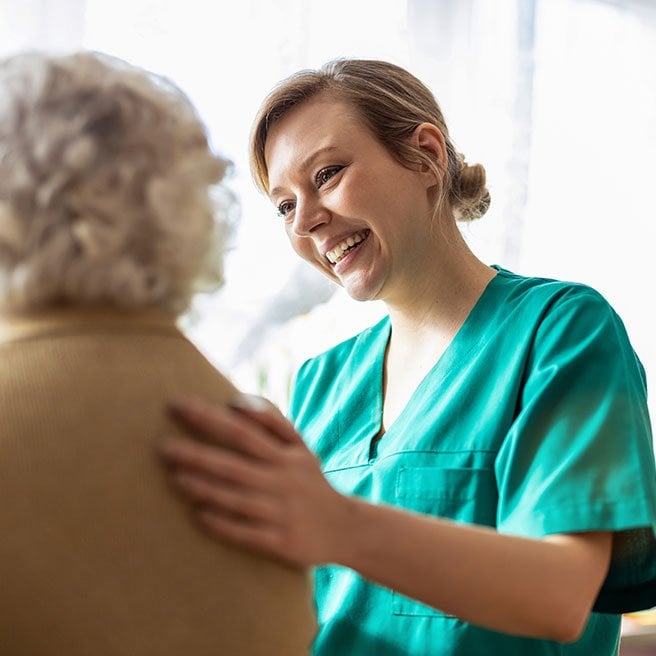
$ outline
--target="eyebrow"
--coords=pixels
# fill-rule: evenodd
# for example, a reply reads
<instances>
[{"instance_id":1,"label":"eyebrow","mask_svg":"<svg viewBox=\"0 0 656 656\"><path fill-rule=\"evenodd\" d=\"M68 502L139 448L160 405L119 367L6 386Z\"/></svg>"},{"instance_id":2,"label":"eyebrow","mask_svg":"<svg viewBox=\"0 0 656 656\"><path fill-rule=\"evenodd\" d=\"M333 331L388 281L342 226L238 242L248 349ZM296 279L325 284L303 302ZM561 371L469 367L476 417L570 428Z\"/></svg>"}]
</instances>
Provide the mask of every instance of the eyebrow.
<instances>
[{"instance_id":1,"label":"eyebrow","mask_svg":"<svg viewBox=\"0 0 656 656\"><path fill-rule=\"evenodd\" d=\"M303 169L307 168L317 159L321 156L329 152L338 150L337 146L331 145L320 148L312 153L306 158L301 162L298 168ZM272 197L279 193L283 192L283 187L277 186L269 190L269 197Z\"/></svg>"}]
</instances>

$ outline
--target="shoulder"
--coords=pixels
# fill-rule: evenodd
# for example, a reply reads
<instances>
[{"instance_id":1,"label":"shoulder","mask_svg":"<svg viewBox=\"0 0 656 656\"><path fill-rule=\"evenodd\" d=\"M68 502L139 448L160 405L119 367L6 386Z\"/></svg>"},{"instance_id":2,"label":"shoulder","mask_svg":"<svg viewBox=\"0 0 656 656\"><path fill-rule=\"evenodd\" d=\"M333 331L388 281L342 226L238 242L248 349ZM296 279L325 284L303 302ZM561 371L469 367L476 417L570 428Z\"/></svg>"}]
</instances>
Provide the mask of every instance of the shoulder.
<instances>
[{"instance_id":1,"label":"shoulder","mask_svg":"<svg viewBox=\"0 0 656 656\"><path fill-rule=\"evenodd\" d=\"M612 305L600 291L585 283L541 277L523 276L501 269L494 283L494 306L489 317L493 322L497 340L507 345L518 357L527 358L529 366L537 360L559 359L564 356L573 360L584 355L599 363L603 362L607 365L627 367L632 370L637 366L636 374L643 377L643 368L630 340L625 324Z\"/></svg>"},{"instance_id":2,"label":"shoulder","mask_svg":"<svg viewBox=\"0 0 656 656\"><path fill-rule=\"evenodd\" d=\"M508 272L501 272L505 278L501 281L511 289L503 297L509 301L504 311L509 319L504 330L508 340L517 340L518 335L523 335L529 366L544 371L553 366L563 369L566 363L577 366L580 372L586 372L591 376L598 375L600 380L612 377L633 380L641 389L645 385L645 375L644 368L632 344L624 322L612 305L600 291L585 283L544 278L519 276Z\"/></svg>"},{"instance_id":3,"label":"shoulder","mask_svg":"<svg viewBox=\"0 0 656 656\"><path fill-rule=\"evenodd\" d=\"M590 298L602 303L607 303L602 294L590 285L581 282L538 276L530 276L517 274L497 266L498 272L497 280L503 285L517 298L525 298L550 302L555 302L561 299L572 298Z\"/></svg>"},{"instance_id":4,"label":"shoulder","mask_svg":"<svg viewBox=\"0 0 656 656\"><path fill-rule=\"evenodd\" d=\"M308 359L299 367L292 386L289 407L289 415L298 421L304 416L316 417L320 408L335 408L343 405L346 399L352 400L359 397L367 387L371 386L370 377L376 372L389 332L389 320L386 316L376 324L337 344L331 348Z\"/></svg>"},{"instance_id":5,"label":"shoulder","mask_svg":"<svg viewBox=\"0 0 656 656\"><path fill-rule=\"evenodd\" d=\"M544 277L532 277L519 275L500 268L498 285L504 288L504 304L507 311L518 314L524 318L531 318L538 324L554 322L583 321L587 323L601 321L621 324L621 320L610 303L600 291L585 283Z\"/></svg>"},{"instance_id":6,"label":"shoulder","mask_svg":"<svg viewBox=\"0 0 656 656\"><path fill-rule=\"evenodd\" d=\"M340 342L326 350L307 359L300 365L296 377L296 385L300 384L306 379L310 378L314 379L320 374L334 372L343 368L346 362L351 362L355 356L359 354L367 344L384 337L389 327L389 318L385 317L375 324Z\"/></svg>"}]
</instances>

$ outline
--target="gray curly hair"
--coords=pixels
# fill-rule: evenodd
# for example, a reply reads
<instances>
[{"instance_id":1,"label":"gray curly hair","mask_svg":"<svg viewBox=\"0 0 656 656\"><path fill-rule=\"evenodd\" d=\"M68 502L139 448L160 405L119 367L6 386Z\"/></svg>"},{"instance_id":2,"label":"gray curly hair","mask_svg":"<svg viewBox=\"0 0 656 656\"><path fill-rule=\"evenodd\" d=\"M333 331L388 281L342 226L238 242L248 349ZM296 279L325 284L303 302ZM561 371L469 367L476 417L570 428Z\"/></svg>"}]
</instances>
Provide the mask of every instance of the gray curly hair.
<instances>
[{"instance_id":1,"label":"gray curly hair","mask_svg":"<svg viewBox=\"0 0 656 656\"><path fill-rule=\"evenodd\" d=\"M239 206L225 185L219 185L231 163L211 151L205 127L187 96L171 81L106 54L90 51L56 55L27 51L0 61L0 308L24 310L62 302L90 304L105 303L128 307L155 305L177 314L187 309L195 292L216 290L223 282L223 251Z\"/></svg>"}]
</instances>

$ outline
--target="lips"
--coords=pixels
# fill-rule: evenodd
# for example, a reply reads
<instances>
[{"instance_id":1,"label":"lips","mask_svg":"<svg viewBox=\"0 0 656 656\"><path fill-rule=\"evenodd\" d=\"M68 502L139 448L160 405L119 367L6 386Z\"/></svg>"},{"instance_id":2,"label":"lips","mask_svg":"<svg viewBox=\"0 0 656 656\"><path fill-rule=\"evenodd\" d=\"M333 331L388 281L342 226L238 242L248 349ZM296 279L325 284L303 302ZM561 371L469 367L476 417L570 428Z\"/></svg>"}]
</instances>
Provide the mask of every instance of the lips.
<instances>
[{"instance_id":1,"label":"lips","mask_svg":"<svg viewBox=\"0 0 656 656\"><path fill-rule=\"evenodd\" d=\"M332 265L337 263L353 248L366 239L369 233L369 230L361 230L346 238L325 254L326 257Z\"/></svg>"}]
</instances>

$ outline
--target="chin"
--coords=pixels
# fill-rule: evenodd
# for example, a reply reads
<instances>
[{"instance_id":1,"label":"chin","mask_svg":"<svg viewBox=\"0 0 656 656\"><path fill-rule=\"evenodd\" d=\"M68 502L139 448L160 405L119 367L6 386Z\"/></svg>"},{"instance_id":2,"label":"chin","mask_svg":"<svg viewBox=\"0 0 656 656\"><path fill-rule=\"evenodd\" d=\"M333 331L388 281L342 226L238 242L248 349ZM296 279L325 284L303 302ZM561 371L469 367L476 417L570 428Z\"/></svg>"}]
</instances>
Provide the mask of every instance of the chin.
<instances>
[{"instance_id":1,"label":"chin","mask_svg":"<svg viewBox=\"0 0 656 656\"><path fill-rule=\"evenodd\" d=\"M354 300L361 302L377 300L378 298L378 294L367 289L348 287L341 285L345 290L348 295Z\"/></svg>"}]
</instances>

